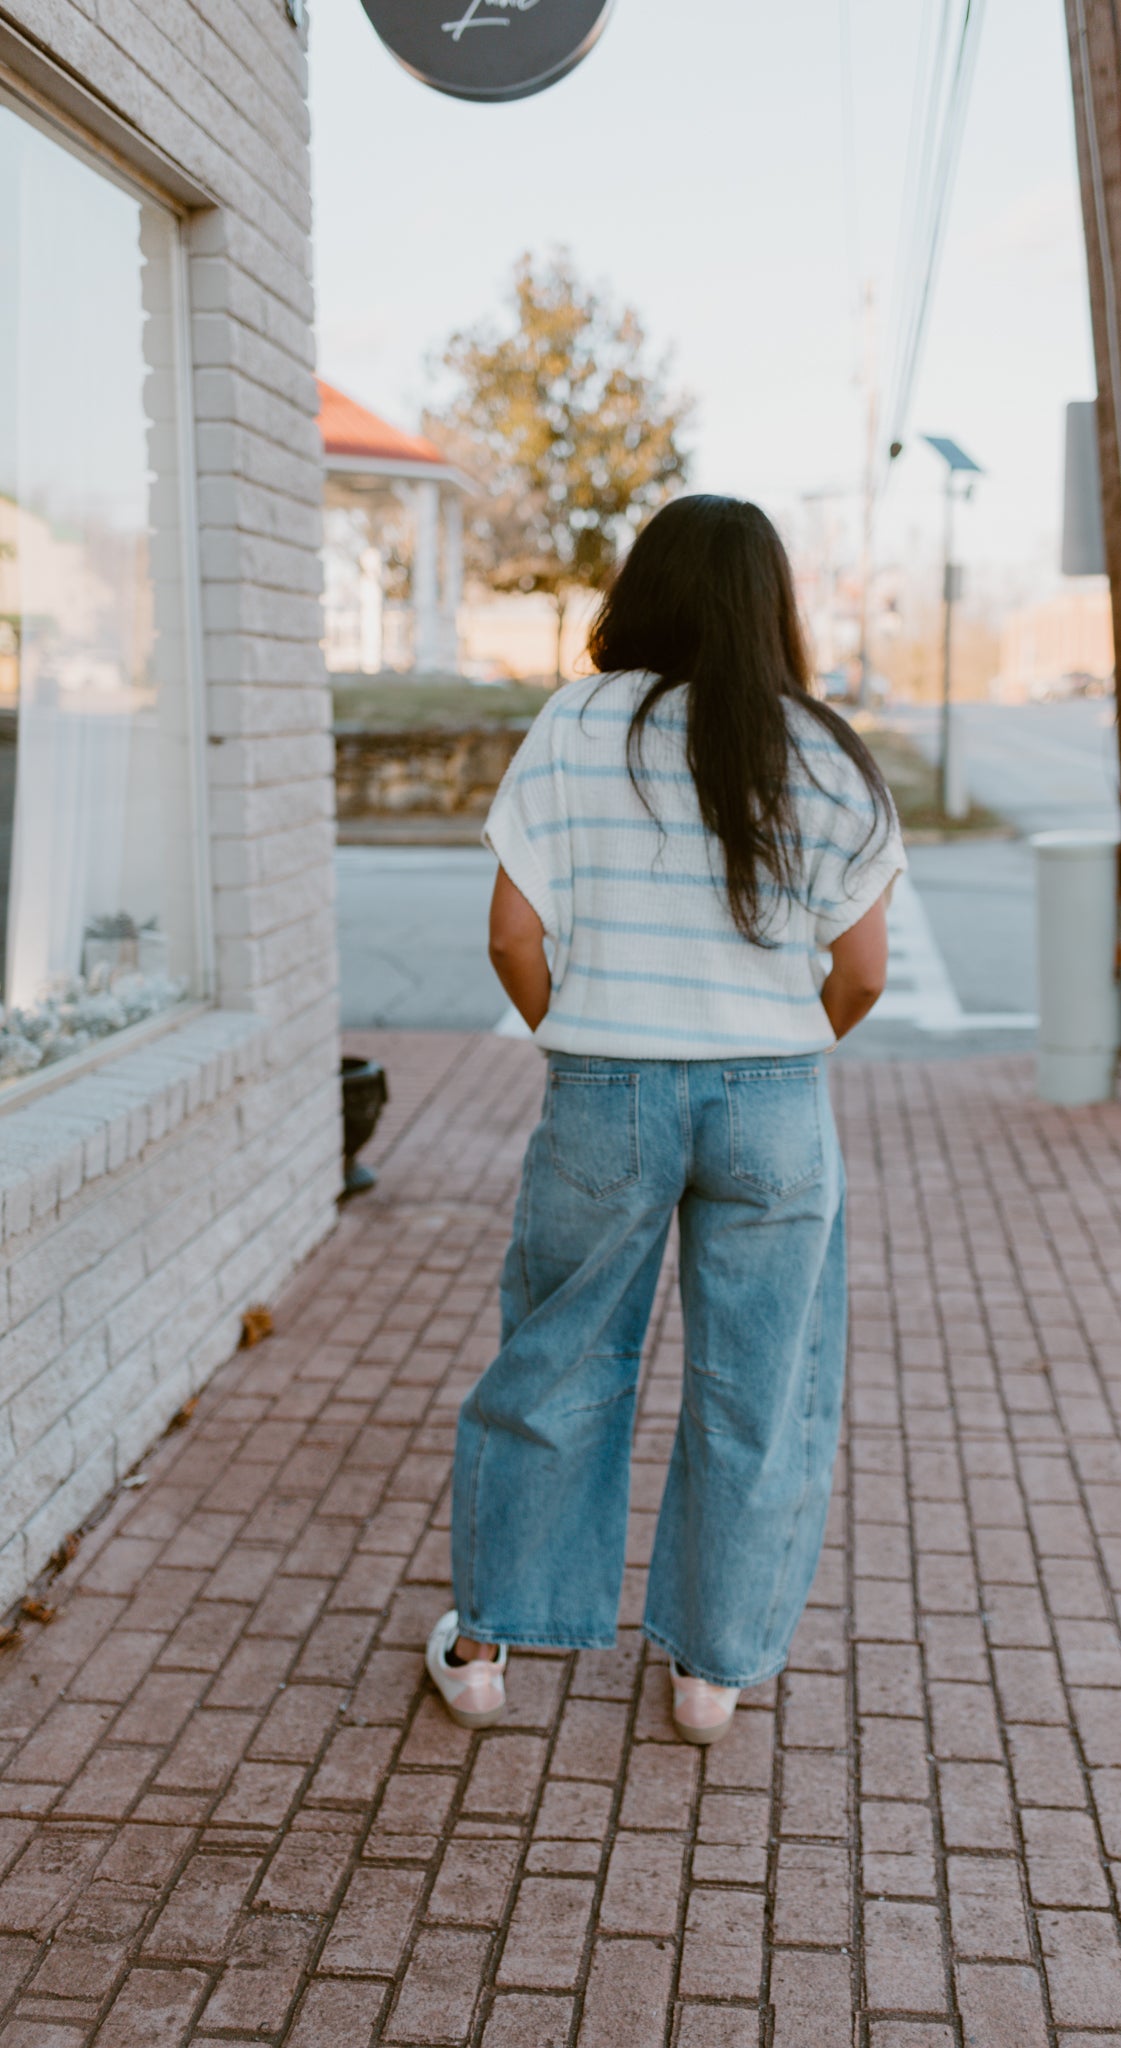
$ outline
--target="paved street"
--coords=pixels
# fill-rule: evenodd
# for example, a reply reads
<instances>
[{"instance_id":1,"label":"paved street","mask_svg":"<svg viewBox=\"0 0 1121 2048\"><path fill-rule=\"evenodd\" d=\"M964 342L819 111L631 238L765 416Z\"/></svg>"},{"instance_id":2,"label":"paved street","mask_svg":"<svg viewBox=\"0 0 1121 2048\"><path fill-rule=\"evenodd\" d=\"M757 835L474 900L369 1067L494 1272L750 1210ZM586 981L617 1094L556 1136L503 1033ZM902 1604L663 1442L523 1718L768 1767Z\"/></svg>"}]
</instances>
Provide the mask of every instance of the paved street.
<instances>
[{"instance_id":1,"label":"paved street","mask_svg":"<svg viewBox=\"0 0 1121 2048\"><path fill-rule=\"evenodd\" d=\"M1113 700L1079 700L1009 707L969 703L955 709L964 731L969 787L974 798L1008 818L1022 834L1072 827L1117 830L1119 757ZM938 746L938 712L933 708L895 707L888 716L935 760Z\"/></svg>"},{"instance_id":2,"label":"paved street","mask_svg":"<svg viewBox=\"0 0 1121 2048\"><path fill-rule=\"evenodd\" d=\"M970 840L909 848L910 873L899 883L888 915L891 944L888 987L872 1015L840 1048L840 1058L953 1058L1033 1050L1036 1040L1036 956L1034 854L1023 840Z\"/></svg>"},{"instance_id":3,"label":"paved street","mask_svg":"<svg viewBox=\"0 0 1121 2048\"><path fill-rule=\"evenodd\" d=\"M893 955L889 988L875 1015L842 1051L845 1058L951 1058L1029 1050L1034 1046L1036 1010L1034 857L1026 839L963 841L911 848L911 879L899 890L892 914ZM344 1022L352 1028L516 1028L486 958L486 917L495 863L480 847L345 846L337 854ZM1117 825L1117 751L1110 704L1082 702L1007 708L964 706L974 794L1026 834L1054 826ZM890 714L930 753L936 745L935 713L906 708Z\"/></svg>"},{"instance_id":4,"label":"paved street","mask_svg":"<svg viewBox=\"0 0 1121 2048\"><path fill-rule=\"evenodd\" d=\"M635 1445L629 1562L618 1648L593 1655L531 1654L512 1663L509 1723L481 1737L454 1730L427 1689L420 1646L447 1597L447 1488L456 1406L495 1343L496 1279L524 1137L540 1096L540 1059L528 1045L429 1032L354 1042L386 1058L394 1097L376 1148L383 1174L276 1306L276 1335L220 1371L185 1427L164 1439L49 1591L59 1617L0 1654L0 2048L247 2048L250 2041L310 2048L1090 2048L1121 2040L1121 1659L1116 1626L1121 1583L1121 1107L1070 1114L1031 1101L1027 1061L837 1066L834 1077L851 1179L854 1326L846 1440L822 1564L787 1676L744 1699L732 1736L705 1757L672 1741L663 1659L645 1650L635 1624L679 1390L681 1329L671 1254L657 1295Z\"/></svg>"},{"instance_id":5,"label":"paved street","mask_svg":"<svg viewBox=\"0 0 1121 2048\"><path fill-rule=\"evenodd\" d=\"M944 1057L1029 1048L1034 1043L1035 947L1032 854L1023 842L973 842L912 849L912 877L898 890L891 915L893 949L890 986L876 1015L848 1044L845 1056ZM351 1028L518 1029L486 956L487 909L495 871L492 857L484 849L342 847L337 857L344 1022Z\"/></svg>"},{"instance_id":6,"label":"paved street","mask_svg":"<svg viewBox=\"0 0 1121 2048\"><path fill-rule=\"evenodd\" d=\"M453 1029L492 1030L508 1005L487 958L487 913L495 872L494 858L482 847L372 847L343 845L336 855L338 924L344 1025L348 1028Z\"/></svg>"}]
</instances>

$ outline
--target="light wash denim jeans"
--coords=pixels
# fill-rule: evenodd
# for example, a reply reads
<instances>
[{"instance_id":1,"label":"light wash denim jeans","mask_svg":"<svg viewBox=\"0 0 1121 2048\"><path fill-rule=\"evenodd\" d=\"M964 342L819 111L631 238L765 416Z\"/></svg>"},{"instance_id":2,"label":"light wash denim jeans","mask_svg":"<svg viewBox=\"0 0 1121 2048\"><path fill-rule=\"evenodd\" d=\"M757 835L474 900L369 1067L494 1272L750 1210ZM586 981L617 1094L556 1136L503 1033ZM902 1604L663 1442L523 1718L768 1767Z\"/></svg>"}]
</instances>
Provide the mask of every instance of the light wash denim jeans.
<instances>
[{"instance_id":1,"label":"light wash denim jeans","mask_svg":"<svg viewBox=\"0 0 1121 2048\"><path fill-rule=\"evenodd\" d=\"M819 1557L838 1436L846 1344L843 1170L821 1056L709 1062L625 1061L550 1054L543 1118L529 1142L502 1287L503 1347L461 1409L455 1467L452 1546L455 1595L462 1632L477 1640L528 1645L611 1647L623 1574L631 1441L641 1351L671 1220L679 1214L685 1349L683 1398L650 1568L644 1632L694 1674L721 1685L753 1686L782 1669Z\"/></svg>"}]
</instances>

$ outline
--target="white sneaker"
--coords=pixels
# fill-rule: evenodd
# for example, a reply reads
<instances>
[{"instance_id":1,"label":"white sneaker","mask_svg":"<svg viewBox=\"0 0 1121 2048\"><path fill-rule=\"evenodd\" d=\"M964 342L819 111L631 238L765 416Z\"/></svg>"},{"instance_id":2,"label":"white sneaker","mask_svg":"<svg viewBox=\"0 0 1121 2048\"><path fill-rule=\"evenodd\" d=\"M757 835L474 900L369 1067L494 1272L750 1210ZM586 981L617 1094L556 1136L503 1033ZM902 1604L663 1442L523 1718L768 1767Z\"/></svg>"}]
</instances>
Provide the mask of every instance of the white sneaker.
<instances>
[{"instance_id":1,"label":"white sneaker","mask_svg":"<svg viewBox=\"0 0 1121 2048\"><path fill-rule=\"evenodd\" d=\"M452 1719L460 1726L471 1729L487 1728L501 1720L506 1712L505 1674L507 1655L506 1645L497 1646L497 1658L493 1660L478 1659L455 1667L447 1662L448 1652L453 1650L460 1631L458 1612L453 1609L442 1616L433 1629L427 1643L425 1662L429 1676L441 1695Z\"/></svg>"},{"instance_id":2,"label":"white sneaker","mask_svg":"<svg viewBox=\"0 0 1121 2048\"><path fill-rule=\"evenodd\" d=\"M707 1746L720 1740L731 1728L739 1696L738 1689L718 1686L683 1673L672 1658L670 1667L673 1698L672 1714L676 1731L683 1740L694 1745Z\"/></svg>"}]
</instances>

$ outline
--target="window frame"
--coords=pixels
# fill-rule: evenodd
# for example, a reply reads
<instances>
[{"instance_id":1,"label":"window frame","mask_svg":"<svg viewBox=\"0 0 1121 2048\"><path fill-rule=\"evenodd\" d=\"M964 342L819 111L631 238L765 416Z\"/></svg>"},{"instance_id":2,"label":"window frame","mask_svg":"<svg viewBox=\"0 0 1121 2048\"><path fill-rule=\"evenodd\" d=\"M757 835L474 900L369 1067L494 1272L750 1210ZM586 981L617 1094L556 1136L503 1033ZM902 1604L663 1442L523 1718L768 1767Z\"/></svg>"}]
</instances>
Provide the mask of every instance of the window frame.
<instances>
[{"instance_id":1,"label":"window frame","mask_svg":"<svg viewBox=\"0 0 1121 2048\"><path fill-rule=\"evenodd\" d=\"M118 151L91 135L4 64L0 44L0 109L28 122L58 146L139 202L163 209L172 229L171 279L172 322L176 338L176 439L181 542L180 559L183 599L183 663L188 739L188 805L194 828L189 852L195 909L193 993L174 1008L98 1040L86 1049L27 1075L0 1084L0 1116L123 1054L165 1035L216 1004L215 948L206 765L207 731L206 690L194 408L189 256L190 225L198 211L131 166Z\"/></svg>"}]
</instances>

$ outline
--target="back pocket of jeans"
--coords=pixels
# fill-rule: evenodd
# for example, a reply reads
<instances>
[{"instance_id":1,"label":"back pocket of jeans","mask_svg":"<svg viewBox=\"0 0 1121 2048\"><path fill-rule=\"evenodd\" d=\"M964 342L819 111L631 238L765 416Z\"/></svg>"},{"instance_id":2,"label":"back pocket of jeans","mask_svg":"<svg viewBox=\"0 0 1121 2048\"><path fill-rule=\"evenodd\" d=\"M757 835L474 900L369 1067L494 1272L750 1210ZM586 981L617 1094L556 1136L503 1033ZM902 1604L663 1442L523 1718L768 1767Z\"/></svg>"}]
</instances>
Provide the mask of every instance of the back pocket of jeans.
<instances>
[{"instance_id":1,"label":"back pocket of jeans","mask_svg":"<svg viewBox=\"0 0 1121 2048\"><path fill-rule=\"evenodd\" d=\"M732 1177L771 1201L781 1200L820 1180L824 1170L818 1068L800 1063L751 1070L733 1069L724 1073L729 1119L730 1167Z\"/></svg>"},{"instance_id":2,"label":"back pocket of jeans","mask_svg":"<svg viewBox=\"0 0 1121 2048\"><path fill-rule=\"evenodd\" d=\"M553 1071L548 1080L548 1124L552 1158L556 1173L573 1187L595 1199L602 1199L635 1183L640 1177L637 1074L594 1075L568 1071Z\"/></svg>"}]
</instances>

